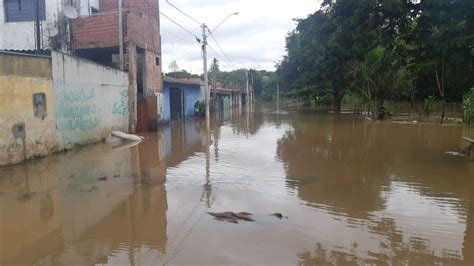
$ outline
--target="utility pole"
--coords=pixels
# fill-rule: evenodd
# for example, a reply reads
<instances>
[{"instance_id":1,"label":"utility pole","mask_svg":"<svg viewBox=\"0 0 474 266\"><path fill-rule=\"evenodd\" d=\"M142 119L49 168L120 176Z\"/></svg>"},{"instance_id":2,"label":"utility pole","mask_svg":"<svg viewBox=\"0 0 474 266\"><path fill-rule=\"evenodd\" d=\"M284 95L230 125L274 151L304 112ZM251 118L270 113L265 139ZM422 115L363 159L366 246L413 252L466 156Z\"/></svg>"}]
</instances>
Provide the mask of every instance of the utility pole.
<instances>
[{"instance_id":1,"label":"utility pole","mask_svg":"<svg viewBox=\"0 0 474 266\"><path fill-rule=\"evenodd\" d=\"M217 27L212 30L209 30L205 23L202 23L192 17L184 12L174 5L167 0L166 2L181 13L195 22L201 26L202 30L202 40L201 40L191 32L182 26L178 23L168 17L169 19L181 28L196 38L196 42L197 41L202 44L203 63L205 90L205 103L206 125L209 130L210 118L210 93L208 72L207 65L207 37L213 34L229 17L240 14L237 12L230 14L219 23ZM205 34L207 29L209 31L209 35ZM166 15L160 12L160 13L166 17Z\"/></svg>"},{"instance_id":2,"label":"utility pole","mask_svg":"<svg viewBox=\"0 0 474 266\"><path fill-rule=\"evenodd\" d=\"M254 84L254 75L252 75L251 78L251 83L252 87L251 85L252 90L251 95L251 101L253 104L254 100L255 89Z\"/></svg>"},{"instance_id":3,"label":"utility pole","mask_svg":"<svg viewBox=\"0 0 474 266\"><path fill-rule=\"evenodd\" d=\"M206 121L206 125L209 126L210 124L210 106L209 108L210 100L210 91L208 81L207 57L207 38L206 31L207 27L204 22L201 27L202 27L202 42L203 62L204 77L205 89L205 105Z\"/></svg>"},{"instance_id":4,"label":"utility pole","mask_svg":"<svg viewBox=\"0 0 474 266\"><path fill-rule=\"evenodd\" d=\"M277 112L279 112L279 100L280 102L279 95L279 85L277 82Z\"/></svg>"},{"instance_id":5,"label":"utility pole","mask_svg":"<svg viewBox=\"0 0 474 266\"><path fill-rule=\"evenodd\" d=\"M247 69L246 74L246 105L249 105L250 100L249 87L249 74Z\"/></svg>"},{"instance_id":6,"label":"utility pole","mask_svg":"<svg viewBox=\"0 0 474 266\"><path fill-rule=\"evenodd\" d=\"M123 45L124 41L123 30L123 3L122 5L123 0L118 0L118 6L119 30L119 48L120 66L120 70L124 71L124 49Z\"/></svg>"},{"instance_id":7,"label":"utility pole","mask_svg":"<svg viewBox=\"0 0 474 266\"><path fill-rule=\"evenodd\" d=\"M40 54L41 52L41 42L40 23L40 11L39 0L35 0L34 2L35 12L35 25L36 43L36 53Z\"/></svg>"}]
</instances>

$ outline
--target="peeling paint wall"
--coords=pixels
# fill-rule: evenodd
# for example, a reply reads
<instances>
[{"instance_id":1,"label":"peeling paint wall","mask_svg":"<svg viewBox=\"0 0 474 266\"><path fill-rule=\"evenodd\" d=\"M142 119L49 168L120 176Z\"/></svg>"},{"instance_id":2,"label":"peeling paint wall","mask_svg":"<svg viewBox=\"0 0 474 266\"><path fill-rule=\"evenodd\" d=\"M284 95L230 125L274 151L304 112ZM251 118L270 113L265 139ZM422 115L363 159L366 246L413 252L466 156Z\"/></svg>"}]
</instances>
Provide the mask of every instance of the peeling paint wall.
<instances>
[{"instance_id":1,"label":"peeling paint wall","mask_svg":"<svg viewBox=\"0 0 474 266\"><path fill-rule=\"evenodd\" d=\"M42 156L46 155L56 150L57 146L54 131L54 100L53 87L50 58L18 55L7 53L0 53L0 165L7 165L17 163L26 159ZM41 112L35 112L35 106L37 111L41 109ZM45 96L43 97L35 98L39 95ZM40 101L35 103L35 99Z\"/></svg>"},{"instance_id":2,"label":"peeling paint wall","mask_svg":"<svg viewBox=\"0 0 474 266\"><path fill-rule=\"evenodd\" d=\"M60 149L70 148L76 145L83 145L101 141L113 130L128 131L129 122L128 99L128 74L119 70L97 64L93 62L64 54L52 52L52 67L54 80L55 116L57 141Z\"/></svg>"},{"instance_id":3,"label":"peeling paint wall","mask_svg":"<svg viewBox=\"0 0 474 266\"><path fill-rule=\"evenodd\" d=\"M129 118L128 103L128 74L118 70L100 65L90 61L59 53L53 52L51 57L36 56L6 52L0 52L0 166L15 164L27 159L44 156L54 152L103 140L113 130L127 131Z\"/></svg>"}]
</instances>

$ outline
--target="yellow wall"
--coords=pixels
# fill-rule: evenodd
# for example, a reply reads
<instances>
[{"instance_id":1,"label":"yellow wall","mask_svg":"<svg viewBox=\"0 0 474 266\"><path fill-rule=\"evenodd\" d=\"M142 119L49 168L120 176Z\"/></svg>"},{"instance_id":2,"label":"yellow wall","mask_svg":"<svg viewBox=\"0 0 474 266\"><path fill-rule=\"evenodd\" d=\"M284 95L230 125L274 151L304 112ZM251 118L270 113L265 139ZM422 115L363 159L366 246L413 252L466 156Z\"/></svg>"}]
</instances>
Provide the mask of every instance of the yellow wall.
<instances>
[{"instance_id":1,"label":"yellow wall","mask_svg":"<svg viewBox=\"0 0 474 266\"><path fill-rule=\"evenodd\" d=\"M43 156L56 150L57 146L54 133L54 103L53 86L51 70L51 59L44 57L38 57L0 53L0 165L7 165L19 162L25 159ZM46 116L42 119L34 116L33 99L33 93L45 93L47 109ZM13 136L12 126L19 123L25 123L25 127L26 139L17 139Z\"/></svg>"}]
</instances>

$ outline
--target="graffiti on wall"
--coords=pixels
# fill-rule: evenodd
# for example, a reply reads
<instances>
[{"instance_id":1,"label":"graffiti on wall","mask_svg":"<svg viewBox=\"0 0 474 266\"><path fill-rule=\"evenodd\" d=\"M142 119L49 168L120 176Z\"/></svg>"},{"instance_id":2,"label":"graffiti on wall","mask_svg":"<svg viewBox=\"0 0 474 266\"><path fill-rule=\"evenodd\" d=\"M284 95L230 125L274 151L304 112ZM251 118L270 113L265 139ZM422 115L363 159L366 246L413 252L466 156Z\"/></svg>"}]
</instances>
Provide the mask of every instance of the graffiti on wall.
<instances>
[{"instance_id":1,"label":"graffiti on wall","mask_svg":"<svg viewBox=\"0 0 474 266\"><path fill-rule=\"evenodd\" d=\"M119 101L114 103L112 109L112 111L114 115L125 116L128 114L128 91L126 90L124 90L120 92L120 99Z\"/></svg>"},{"instance_id":2,"label":"graffiti on wall","mask_svg":"<svg viewBox=\"0 0 474 266\"><path fill-rule=\"evenodd\" d=\"M95 94L95 90L91 89L64 90L62 94L58 97L57 102L56 116L57 120L57 129L63 131L69 131L78 129L81 130L89 130L95 128L98 123L98 110L97 106L94 102Z\"/></svg>"}]
</instances>

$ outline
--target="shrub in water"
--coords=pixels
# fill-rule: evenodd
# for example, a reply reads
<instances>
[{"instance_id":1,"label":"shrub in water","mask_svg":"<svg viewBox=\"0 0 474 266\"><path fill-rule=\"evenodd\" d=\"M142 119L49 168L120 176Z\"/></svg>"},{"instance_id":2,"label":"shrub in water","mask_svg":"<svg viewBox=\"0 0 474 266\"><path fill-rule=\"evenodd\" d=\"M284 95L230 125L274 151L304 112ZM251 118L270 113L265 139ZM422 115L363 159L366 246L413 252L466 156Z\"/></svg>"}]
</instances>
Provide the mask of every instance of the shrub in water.
<instances>
[{"instance_id":1,"label":"shrub in water","mask_svg":"<svg viewBox=\"0 0 474 266\"><path fill-rule=\"evenodd\" d=\"M436 100L434 96L430 96L426 98L425 97L425 101L424 105L423 110L427 117L429 117L435 110L435 108Z\"/></svg>"},{"instance_id":2,"label":"shrub in water","mask_svg":"<svg viewBox=\"0 0 474 266\"><path fill-rule=\"evenodd\" d=\"M469 125L474 124L474 88L471 88L470 92L466 93L463 97L462 109L463 111L463 118L464 122L468 123Z\"/></svg>"}]
</instances>

